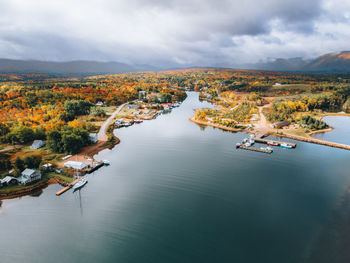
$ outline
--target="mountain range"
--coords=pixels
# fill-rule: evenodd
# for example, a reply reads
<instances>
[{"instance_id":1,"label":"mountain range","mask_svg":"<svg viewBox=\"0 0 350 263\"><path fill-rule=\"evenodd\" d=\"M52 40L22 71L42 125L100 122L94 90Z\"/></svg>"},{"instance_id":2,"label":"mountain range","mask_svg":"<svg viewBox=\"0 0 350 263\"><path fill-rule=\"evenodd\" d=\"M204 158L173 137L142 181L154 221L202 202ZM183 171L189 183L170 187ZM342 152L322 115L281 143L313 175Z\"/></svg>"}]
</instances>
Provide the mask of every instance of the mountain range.
<instances>
[{"instance_id":1,"label":"mountain range","mask_svg":"<svg viewBox=\"0 0 350 263\"><path fill-rule=\"evenodd\" d=\"M350 51L345 51L338 53L331 53L323 55L313 59L293 58L287 59L279 58L269 62L252 64L247 65L243 66L248 69L268 70L279 71L310 72L333 73L350 73Z\"/></svg>"},{"instance_id":2,"label":"mountain range","mask_svg":"<svg viewBox=\"0 0 350 263\"><path fill-rule=\"evenodd\" d=\"M59 62L32 60L22 60L0 59L0 73L31 73L73 75L115 74L121 73L143 71L155 71L169 69L167 68L159 68L145 64L139 65L133 65L117 62L102 62L81 60L65 62ZM286 59L280 58L267 62L262 62L253 64L239 65L234 68L262 70L282 71L303 72L339 73L350 73L350 51L344 51L339 53L329 53L313 59L293 58ZM177 67L181 69L185 67Z\"/></svg>"},{"instance_id":3,"label":"mountain range","mask_svg":"<svg viewBox=\"0 0 350 263\"><path fill-rule=\"evenodd\" d=\"M153 71L158 69L152 66L148 65L130 65L125 63L115 62L102 62L81 60L65 62L53 62L49 61L29 60L20 60L4 59L0 59L0 73L31 73L54 74L88 75L99 74L115 74L128 72L145 71Z\"/></svg>"}]
</instances>

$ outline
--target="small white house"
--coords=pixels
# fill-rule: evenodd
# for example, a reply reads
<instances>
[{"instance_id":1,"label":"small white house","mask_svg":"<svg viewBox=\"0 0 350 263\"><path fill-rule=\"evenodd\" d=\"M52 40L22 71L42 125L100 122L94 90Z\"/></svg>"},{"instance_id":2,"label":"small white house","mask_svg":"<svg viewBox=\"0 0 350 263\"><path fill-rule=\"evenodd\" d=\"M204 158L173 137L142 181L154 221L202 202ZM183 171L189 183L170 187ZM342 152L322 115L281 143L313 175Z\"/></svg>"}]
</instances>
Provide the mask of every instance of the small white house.
<instances>
[{"instance_id":1,"label":"small white house","mask_svg":"<svg viewBox=\"0 0 350 263\"><path fill-rule=\"evenodd\" d=\"M45 142L44 142L41 140L34 140L32 146L31 144L31 149L38 149L44 146L45 146Z\"/></svg>"},{"instance_id":2,"label":"small white house","mask_svg":"<svg viewBox=\"0 0 350 263\"><path fill-rule=\"evenodd\" d=\"M68 168L72 168L77 170L81 170L89 166L88 165L88 164L83 162L75 161L66 161L68 162L64 163L64 167Z\"/></svg>"},{"instance_id":3,"label":"small white house","mask_svg":"<svg viewBox=\"0 0 350 263\"><path fill-rule=\"evenodd\" d=\"M21 177L18 178L19 183L22 185L26 185L32 182L33 182L37 181L41 179L41 172L38 170L31 169L27 168L22 173Z\"/></svg>"},{"instance_id":4,"label":"small white house","mask_svg":"<svg viewBox=\"0 0 350 263\"><path fill-rule=\"evenodd\" d=\"M97 143L98 141L98 137L97 133L90 133L89 136L90 141L93 143Z\"/></svg>"}]
</instances>

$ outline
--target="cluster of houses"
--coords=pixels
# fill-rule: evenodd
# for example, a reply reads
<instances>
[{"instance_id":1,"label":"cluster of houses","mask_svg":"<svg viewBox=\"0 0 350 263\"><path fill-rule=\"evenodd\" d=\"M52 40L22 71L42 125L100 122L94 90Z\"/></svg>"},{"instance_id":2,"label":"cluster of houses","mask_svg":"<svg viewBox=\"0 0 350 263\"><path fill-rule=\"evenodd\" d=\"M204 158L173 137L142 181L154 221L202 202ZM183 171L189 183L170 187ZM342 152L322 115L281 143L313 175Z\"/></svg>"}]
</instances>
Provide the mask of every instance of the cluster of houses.
<instances>
[{"instance_id":1,"label":"cluster of houses","mask_svg":"<svg viewBox=\"0 0 350 263\"><path fill-rule=\"evenodd\" d=\"M31 169L27 168L21 174L21 176L17 178L12 176L6 176L5 178L1 179L0 180L0 187L3 187L13 185L18 185L16 184L23 185L27 185L33 182L39 181L42 177L42 175L40 171L35 169Z\"/></svg>"}]
</instances>

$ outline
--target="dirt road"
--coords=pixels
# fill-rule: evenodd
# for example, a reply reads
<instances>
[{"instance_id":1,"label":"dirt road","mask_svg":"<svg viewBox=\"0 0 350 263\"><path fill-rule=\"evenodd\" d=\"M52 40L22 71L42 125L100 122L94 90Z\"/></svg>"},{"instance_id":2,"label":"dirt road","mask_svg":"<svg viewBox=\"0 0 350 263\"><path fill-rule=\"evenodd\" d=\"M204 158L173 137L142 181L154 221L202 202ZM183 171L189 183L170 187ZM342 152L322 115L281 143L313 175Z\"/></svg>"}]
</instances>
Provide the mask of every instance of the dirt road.
<instances>
[{"instance_id":1,"label":"dirt road","mask_svg":"<svg viewBox=\"0 0 350 263\"><path fill-rule=\"evenodd\" d=\"M120 111L127 103L123 103L125 104L120 105L113 113L103 124L100 129L98 133L98 140L101 141L107 141L108 137L106 133L108 127L110 123Z\"/></svg>"}]
</instances>

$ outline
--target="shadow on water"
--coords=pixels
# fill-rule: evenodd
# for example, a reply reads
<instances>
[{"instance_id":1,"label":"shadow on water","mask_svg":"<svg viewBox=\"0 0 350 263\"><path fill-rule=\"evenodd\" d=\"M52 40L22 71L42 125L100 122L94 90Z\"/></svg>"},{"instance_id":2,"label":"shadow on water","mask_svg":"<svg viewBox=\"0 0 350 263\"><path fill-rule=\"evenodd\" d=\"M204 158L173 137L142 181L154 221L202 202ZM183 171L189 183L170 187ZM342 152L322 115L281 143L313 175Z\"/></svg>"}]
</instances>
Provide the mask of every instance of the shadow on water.
<instances>
[{"instance_id":1,"label":"shadow on water","mask_svg":"<svg viewBox=\"0 0 350 263\"><path fill-rule=\"evenodd\" d=\"M350 252L349 248L350 242L350 191L349 189L344 195L339 204L333 211L328 222L324 225L319 234L312 245L306 263L345 263L350 262Z\"/></svg>"},{"instance_id":2,"label":"shadow on water","mask_svg":"<svg viewBox=\"0 0 350 263\"><path fill-rule=\"evenodd\" d=\"M83 215L83 206L82 202L81 191L82 189L81 188L79 189L73 190L73 194L77 193L77 195L76 195L78 199L79 202L80 214Z\"/></svg>"},{"instance_id":3,"label":"shadow on water","mask_svg":"<svg viewBox=\"0 0 350 263\"><path fill-rule=\"evenodd\" d=\"M30 195L32 197L40 197L43 192L44 191L40 190L36 192L35 192Z\"/></svg>"}]
</instances>

